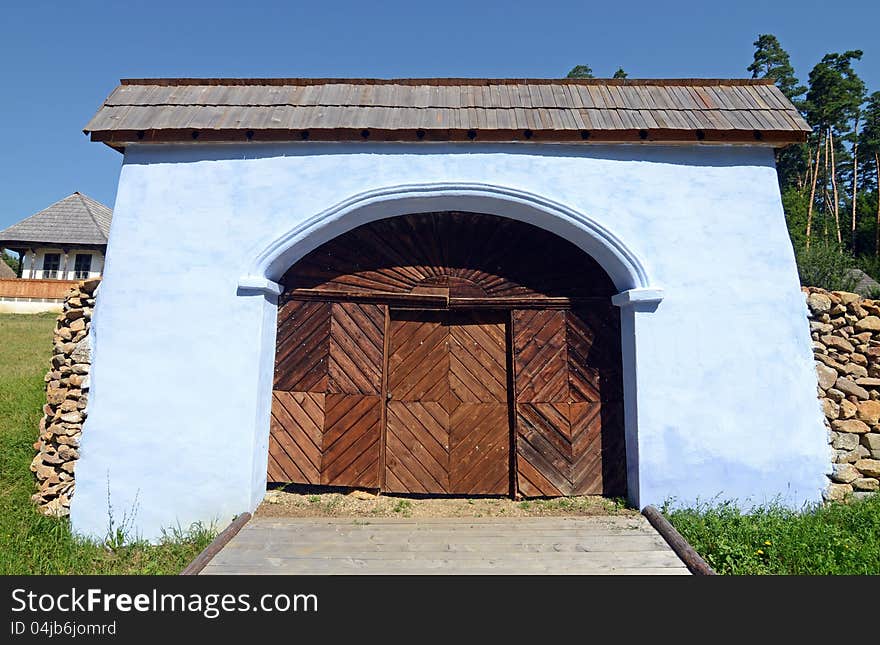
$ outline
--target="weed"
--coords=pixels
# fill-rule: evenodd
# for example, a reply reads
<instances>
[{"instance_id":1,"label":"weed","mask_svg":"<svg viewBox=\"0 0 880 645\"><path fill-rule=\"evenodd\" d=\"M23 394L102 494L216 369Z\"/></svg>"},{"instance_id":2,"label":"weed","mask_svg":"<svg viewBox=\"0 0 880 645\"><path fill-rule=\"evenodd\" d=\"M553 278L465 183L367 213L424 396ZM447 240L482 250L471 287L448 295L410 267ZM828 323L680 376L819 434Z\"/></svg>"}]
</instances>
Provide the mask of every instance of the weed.
<instances>
[{"instance_id":1,"label":"weed","mask_svg":"<svg viewBox=\"0 0 880 645\"><path fill-rule=\"evenodd\" d=\"M851 575L880 574L880 495L865 500L809 506L797 512L775 503L756 507L744 513L734 500L700 504L688 508L672 509L670 502L664 503L662 511L676 528L719 574L749 574L816 575L840 574Z\"/></svg>"}]
</instances>

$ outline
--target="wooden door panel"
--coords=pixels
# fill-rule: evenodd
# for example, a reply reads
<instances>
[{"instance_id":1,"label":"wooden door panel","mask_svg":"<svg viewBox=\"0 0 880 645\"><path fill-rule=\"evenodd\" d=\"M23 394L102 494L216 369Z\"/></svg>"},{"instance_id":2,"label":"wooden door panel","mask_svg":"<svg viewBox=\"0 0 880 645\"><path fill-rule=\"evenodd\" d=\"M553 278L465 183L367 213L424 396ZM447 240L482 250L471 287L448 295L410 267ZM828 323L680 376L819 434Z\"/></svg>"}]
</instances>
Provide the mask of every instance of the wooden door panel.
<instances>
[{"instance_id":1,"label":"wooden door panel","mask_svg":"<svg viewBox=\"0 0 880 645\"><path fill-rule=\"evenodd\" d=\"M509 471L510 447L509 413L506 403L464 403L459 405L451 415L450 423L449 492L456 494L507 494L510 490L510 475Z\"/></svg>"},{"instance_id":2,"label":"wooden door panel","mask_svg":"<svg viewBox=\"0 0 880 645\"><path fill-rule=\"evenodd\" d=\"M390 492L421 493L449 493L449 415L439 402L390 401L387 405L385 442L385 460L386 468L384 489Z\"/></svg>"},{"instance_id":3,"label":"wooden door panel","mask_svg":"<svg viewBox=\"0 0 880 645\"><path fill-rule=\"evenodd\" d=\"M602 486L601 494L608 496L625 496L627 491L627 474L626 447L624 435L624 410L622 396L617 400L604 400L600 406L601 424Z\"/></svg>"},{"instance_id":4,"label":"wooden door panel","mask_svg":"<svg viewBox=\"0 0 880 645\"><path fill-rule=\"evenodd\" d=\"M448 488L448 467L449 425L448 412L444 405L449 402L449 331L441 312L418 312L396 311L391 314L388 367L388 387L389 399L386 406L385 457L385 491L415 493L446 492Z\"/></svg>"},{"instance_id":5,"label":"wooden door panel","mask_svg":"<svg viewBox=\"0 0 880 645\"><path fill-rule=\"evenodd\" d=\"M614 367L619 361L619 332L617 312L603 305L590 308L560 311L513 311L514 364L516 393L516 420L517 482L519 491L526 496L589 494L620 494L625 491L625 464L622 414L615 414L623 397L619 370ZM550 350L535 345L549 345Z\"/></svg>"},{"instance_id":6,"label":"wooden door panel","mask_svg":"<svg viewBox=\"0 0 880 645\"><path fill-rule=\"evenodd\" d=\"M569 405L569 419L572 439L571 462L568 473L571 484L571 495L603 494L603 475L602 428L603 420L601 404L580 402Z\"/></svg>"},{"instance_id":7,"label":"wooden door panel","mask_svg":"<svg viewBox=\"0 0 880 645\"><path fill-rule=\"evenodd\" d=\"M529 469L539 472L543 479L531 482L537 490L533 490L519 478L519 491L528 496L552 496L569 494L571 486L568 476L570 467L571 451L570 441L568 437L570 429L568 403L517 403L517 466L522 471L525 462ZM529 481L535 478L525 477Z\"/></svg>"},{"instance_id":8,"label":"wooden door panel","mask_svg":"<svg viewBox=\"0 0 880 645\"><path fill-rule=\"evenodd\" d=\"M270 458L268 476L269 482L291 482L307 484L319 484L322 459L321 451L324 410L324 394L312 393L273 391L269 450Z\"/></svg>"},{"instance_id":9,"label":"wooden door panel","mask_svg":"<svg viewBox=\"0 0 880 645\"><path fill-rule=\"evenodd\" d=\"M378 487L382 404L381 394L384 351L385 308L371 304L310 302L291 300L279 309L278 339L270 439L269 481L352 486Z\"/></svg>"},{"instance_id":10,"label":"wooden door panel","mask_svg":"<svg viewBox=\"0 0 880 645\"><path fill-rule=\"evenodd\" d=\"M460 314L455 316L450 334L450 386L459 401L507 402L507 373L506 338L505 323L496 315Z\"/></svg>"},{"instance_id":11,"label":"wooden door panel","mask_svg":"<svg viewBox=\"0 0 880 645\"><path fill-rule=\"evenodd\" d=\"M329 377L328 392L335 393L362 394L373 394L377 395L381 393L384 356L384 337L385 311L383 306L372 304L346 303L333 303L329 336Z\"/></svg>"},{"instance_id":12,"label":"wooden door panel","mask_svg":"<svg viewBox=\"0 0 880 645\"><path fill-rule=\"evenodd\" d=\"M325 392L328 384L328 363L331 307L329 303L309 302L291 300L279 307L279 323L277 332L274 389L281 391Z\"/></svg>"},{"instance_id":13,"label":"wooden door panel","mask_svg":"<svg viewBox=\"0 0 880 645\"><path fill-rule=\"evenodd\" d=\"M336 394L327 394L326 403L321 483L327 485L379 487L379 453L381 430L381 397L375 396Z\"/></svg>"},{"instance_id":14,"label":"wooden door panel","mask_svg":"<svg viewBox=\"0 0 880 645\"><path fill-rule=\"evenodd\" d=\"M557 310L517 310L512 313L516 400L524 402L547 402L568 401L568 391L567 356L565 341L565 312Z\"/></svg>"},{"instance_id":15,"label":"wooden door panel","mask_svg":"<svg viewBox=\"0 0 880 645\"><path fill-rule=\"evenodd\" d=\"M439 313L424 312L419 316L412 312L395 312L391 319L388 367L388 391L394 401L441 401L449 390L448 374L449 368L449 329Z\"/></svg>"},{"instance_id":16,"label":"wooden door panel","mask_svg":"<svg viewBox=\"0 0 880 645\"><path fill-rule=\"evenodd\" d=\"M583 306L566 313L566 342L568 361L570 392L572 400L593 402L603 400L610 401L622 399L622 376L619 319L619 312L616 307L609 304L598 303L587 308Z\"/></svg>"},{"instance_id":17,"label":"wooden door panel","mask_svg":"<svg viewBox=\"0 0 880 645\"><path fill-rule=\"evenodd\" d=\"M603 477L603 457L601 433L601 409L598 404L582 403L564 404L518 404L517 461L520 491L526 496L544 496L598 494L605 492Z\"/></svg>"}]
</instances>

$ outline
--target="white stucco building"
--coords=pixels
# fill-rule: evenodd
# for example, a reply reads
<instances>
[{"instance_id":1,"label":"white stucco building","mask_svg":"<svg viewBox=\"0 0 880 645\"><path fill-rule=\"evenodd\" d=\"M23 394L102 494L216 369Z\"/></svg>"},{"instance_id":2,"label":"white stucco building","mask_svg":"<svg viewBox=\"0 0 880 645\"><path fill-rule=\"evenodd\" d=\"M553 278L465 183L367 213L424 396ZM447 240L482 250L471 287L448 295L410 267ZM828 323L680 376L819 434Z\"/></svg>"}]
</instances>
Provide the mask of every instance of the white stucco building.
<instances>
[{"instance_id":1,"label":"white stucco building","mask_svg":"<svg viewBox=\"0 0 880 645\"><path fill-rule=\"evenodd\" d=\"M0 232L0 248L10 249L20 257L18 274L0 282L0 312L33 313L44 311L60 311L64 296L76 280L82 280L101 276L112 217L112 209L83 194L75 192Z\"/></svg>"},{"instance_id":2,"label":"white stucco building","mask_svg":"<svg viewBox=\"0 0 880 645\"><path fill-rule=\"evenodd\" d=\"M388 81L283 79L185 80L123 81L85 130L124 154L106 268L93 321L91 392L71 513L76 531L101 537L107 528L108 487L116 514L127 513L143 536L156 538L163 527L227 520L261 502L268 480L365 487L401 492L545 495L622 490L634 504L735 497L745 504L777 498L792 506L820 499L829 462L806 316L776 179L773 148L803 140L808 127L778 90L764 81L514 80L437 79ZM473 382L500 384L492 393L461 384L480 369Z\"/></svg>"}]
</instances>

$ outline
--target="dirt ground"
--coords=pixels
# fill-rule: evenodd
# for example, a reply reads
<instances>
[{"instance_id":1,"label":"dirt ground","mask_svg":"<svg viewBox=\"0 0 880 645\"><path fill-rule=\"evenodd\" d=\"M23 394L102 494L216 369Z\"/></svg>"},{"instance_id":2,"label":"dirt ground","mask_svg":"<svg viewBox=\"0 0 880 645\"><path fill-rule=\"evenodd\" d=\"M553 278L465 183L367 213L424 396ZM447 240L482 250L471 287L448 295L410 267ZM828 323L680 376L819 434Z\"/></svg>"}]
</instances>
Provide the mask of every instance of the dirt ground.
<instances>
[{"instance_id":1,"label":"dirt ground","mask_svg":"<svg viewBox=\"0 0 880 645\"><path fill-rule=\"evenodd\" d=\"M625 501L593 496L583 496L541 499L515 500L504 497L424 497L409 495L374 494L369 491L295 485L270 489L256 512L257 516L272 517L494 517L559 516L638 515L637 511L627 507Z\"/></svg>"}]
</instances>

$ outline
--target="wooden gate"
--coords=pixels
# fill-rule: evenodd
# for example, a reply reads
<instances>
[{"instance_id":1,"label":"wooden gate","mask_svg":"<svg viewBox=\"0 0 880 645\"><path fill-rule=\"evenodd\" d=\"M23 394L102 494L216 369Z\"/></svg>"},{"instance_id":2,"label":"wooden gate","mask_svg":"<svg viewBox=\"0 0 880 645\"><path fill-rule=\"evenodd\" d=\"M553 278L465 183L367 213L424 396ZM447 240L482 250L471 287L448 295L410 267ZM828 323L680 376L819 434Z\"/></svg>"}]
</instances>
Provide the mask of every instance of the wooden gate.
<instances>
[{"instance_id":1,"label":"wooden gate","mask_svg":"<svg viewBox=\"0 0 880 645\"><path fill-rule=\"evenodd\" d=\"M497 494L510 492L510 435L508 418L506 326L505 315L469 312L392 311L389 344L385 472L384 489L393 492L475 494Z\"/></svg>"},{"instance_id":2,"label":"wooden gate","mask_svg":"<svg viewBox=\"0 0 880 645\"><path fill-rule=\"evenodd\" d=\"M563 239L536 227L499 217L464 213L429 213L392 218L364 225L317 248L287 271L280 305L269 456L269 481L364 487L403 493L557 495L596 493L618 495L626 492L618 311L609 304L614 285L591 258Z\"/></svg>"}]
</instances>

